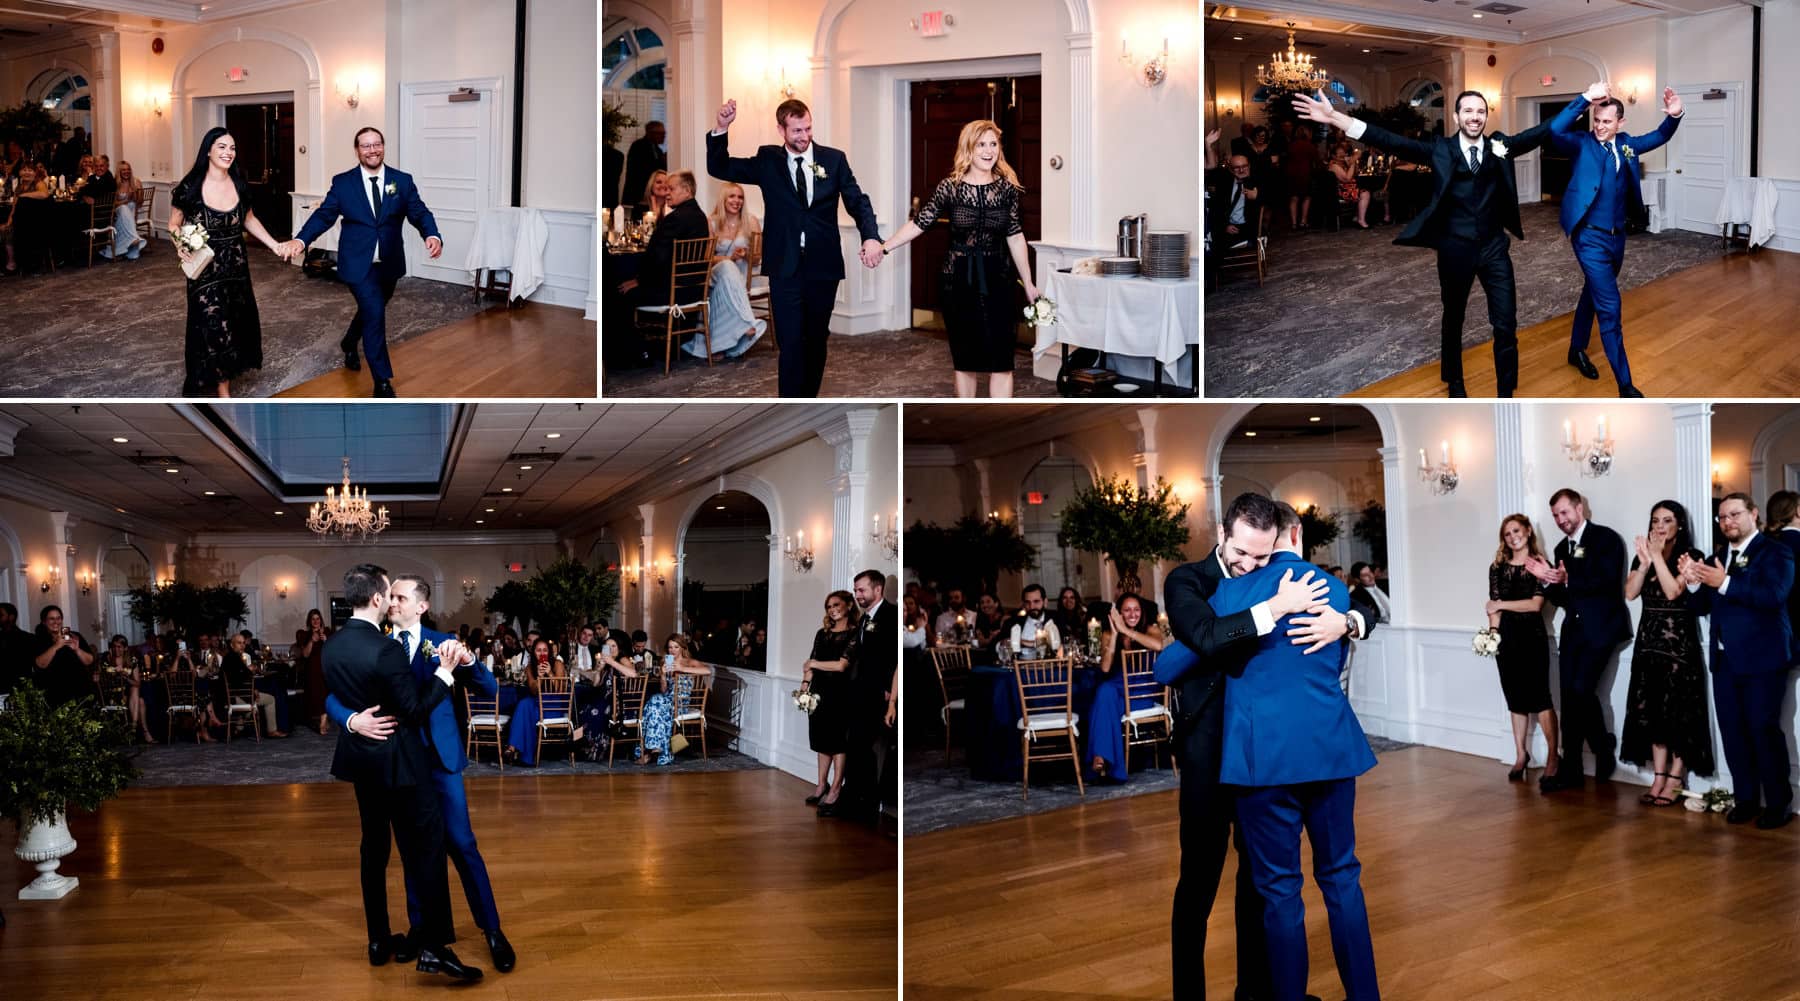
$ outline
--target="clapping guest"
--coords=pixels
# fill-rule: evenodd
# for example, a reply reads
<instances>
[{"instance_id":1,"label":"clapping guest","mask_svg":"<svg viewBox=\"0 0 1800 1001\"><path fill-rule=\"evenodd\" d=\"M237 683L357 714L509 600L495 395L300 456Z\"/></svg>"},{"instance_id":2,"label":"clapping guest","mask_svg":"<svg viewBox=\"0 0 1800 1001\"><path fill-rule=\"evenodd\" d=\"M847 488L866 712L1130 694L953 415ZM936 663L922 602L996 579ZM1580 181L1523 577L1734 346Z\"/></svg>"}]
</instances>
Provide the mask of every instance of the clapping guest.
<instances>
[{"instance_id":1,"label":"clapping guest","mask_svg":"<svg viewBox=\"0 0 1800 1001\"><path fill-rule=\"evenodd\" d=\"M649 763L651 751L656 753L655 764L666 765L673 761L672 742L675 716L679 707L687 703L691 695L694 676L712 676L713 669L710 665L694 659L688 639L680 635L670 635L666 641L660 689L647 699L640 727L641 740L634 756L642 763Z\"/></svg>"},{"instance_id":2,"label":"clapping guest","mask_svg":"<svg viewBox=\"0 0 1800 1001\"><path fill-rule=\"evenodd\" d=\"M56 605L46 605L40 611L40 622L36 630L38 648L34 661L33 682L43 693L48 704L54 708L94 694L90 676L97 657L80 634L66 627L62 610Z\"/></svg>"},{"instance_id":3,"label":"clapping guest","mask_svg":"<svg viewBox=\"0 0 1800 1001\"><path fill-rule=\"evenodd\" d=\"M713 274L707 317L712 353L725 358L736 358L745 353L765 333L767 322L753 315L748 294L748 270L757 262L751 259L751 237L762 229L758 217L744 211L745 194L742 186L733 181L723 185L709 220L711 234L714 241ZM708 334L697 333L684 340L682 351L704 360L708 347Z\"/></svg>"},{"instance_id":4,"label":"clapping guest","mask_svg":"<svg viewBox=\"0 0 1800 1001\"><path fill-rule=\"evenodd\" d=\"M568 678L567 667L562 658L556 656L549 640L539 636L531 642L529 660L525 672L527 692L519 700L509 728L507 753L508 759L528 767L535 767L537 760L537 725L540 719L540 695L541 683L545 678Z\"/></svg>"},{"instance_id":5,"label":"clapping guest","mask_svg":"<svg viewBox=\"0 0 1800 1001\"><path fill-rule=\"evenodd\" d=\"M1134 650L1161 651L1168 641L1159 631L1145 623L1142 600L1137 595L1128 593L1120 597L1108 614L1110 629L1105 635L1100 668L1103 678L1095 693L1093 707L1089 714L1088 753L1089 775L1095 778L1115 777L1122 782L1126 776L1126 750L1122 722L1127 712L1155 705L1154 696L1139 696L1127 710L1127 688L1122 654Z\"/></svg>"},{"instance_id":6,"label":"clapping guest","mask_svg":"<svg viewBox=\"0 0 1800 1001\"><path fill-rule=\"evenodd\" d=\"M837 803L843 782L846 758L849 748L850 716L854 699L850 676L850 648L855 637L855 603L850 592L839 590L829 594L825 601L823 626L815 635L810 657L803 663L803 682L820 701L808 720L809 743L817 758L817 781L814 793L804 800L808 806L832 806Z\"/></svg>"},{"instance_id":7,"label":"clapping guest","mask_svg":"<svg viewBox=\"0 0 1800 1001\"><path fill-rule=\"evenodd\" d=\"M1705 557L1693 547L1691 527L1684 506L1666 499L1652 508L1647 533L1634 538L1635 554L1624 592L1627 601L1642 598L1642 608L1632 654L1625 723L1621 735L1620 760L1640 765L1651 764L1656 776L1649 790L1640 796L1640 803L1662 807L1675 805L1687 774L1712 775L1713 760L1706 690L1706 671L1693 599L1677 568L1683 560L1698 561Z\"/></svg>"},{"instance_id":8,"label":"clapping guest","mask_svg":"<svg viewBox=\"0 0 1800 1001\"><path fill-rule=\"evenodd\" d=\"M1511 718L1516 760L1508 774L1509 781L1524 781L1529 763L1528 742L1531 717L1536 715L1548 745L1547 765L1541 780L1553 784L1561 764L1558 752L1558 724L1549 682L1549 640L1543 613L1544 587L1526 565L1531 558L1543 559L1542 549L1528 516L1514 513L1503 520L1499 534L1499 546L1488 573L1489 599L1485 607L1488 625L1499 632L1500 644L1494 653L1502 690ZM1364 565L1361 569L1373 580L1373 573Z\"/></svg>"},{"instance_id":9,"label":"clapping guest","mask_svg":"<svg viewBox=\"0 0 1800 1001\"><path fill-rule=\"evenodd\" d=\"M137 656L131 652L129 642L124 635L114 635L109 642L108 652L99 666L100 671L114 673L124 678L127 686L127 696L126 705L129 721L133 729L146 744L158 744L149 731L140 689L142 679L141 664Z\"/></svg>"}]
</instances>

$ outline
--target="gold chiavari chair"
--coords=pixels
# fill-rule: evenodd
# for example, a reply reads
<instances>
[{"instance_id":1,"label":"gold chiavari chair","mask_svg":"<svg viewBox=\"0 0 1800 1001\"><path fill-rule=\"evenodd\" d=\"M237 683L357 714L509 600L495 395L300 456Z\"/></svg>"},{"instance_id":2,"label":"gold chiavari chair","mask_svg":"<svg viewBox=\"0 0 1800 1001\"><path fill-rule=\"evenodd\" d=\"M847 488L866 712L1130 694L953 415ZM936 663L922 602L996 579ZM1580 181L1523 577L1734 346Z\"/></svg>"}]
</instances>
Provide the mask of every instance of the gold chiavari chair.
<instances>
[{"instance_id":1,"label":"gold chiavari chair","mask_svg":"<svg viewBox=\"0 0 1800 1001\"><path fill-rule=\"evenodd\" d=\"M1120 722L1123 730L1125 751L1125 773L1129 773L1130 750L1134 746L1151 746L1153 750L1153 766L1157 760L1154 748L1160 744L1168 750L1171 762L1175 760L1172 745L1174 718L1169 706L1169 693L1167 687L1157 682L1154 676L1154 651L1139 649L1121 653L1126 711ZM1094 721L1093 725L1103 725L1105 721Z\"/></svg>"},{"instance_id":2,"label":"gold chiavari chair","mask_svg":"<svg viewBox=\"0 0 1800 1001\"><path fill-rule=\"evenodd\" d=\"M662 330L665 347L665 375L671 369L674 342L678 333L701 332L705 339L708 366L712 364L708 308L710 294L713 240L707 237L675 241L669 285L669 304L637 307L638 326ZM645 323L646 314L653 321Z\"/></svg>"},{"instance_id":3,"label":"gold chiavari chair","mask_svg":"<svg viewBox=\"0 0 1800 1001\"><path fill-rule=\"evenodd\" d=\"M172 741L172 731L174 719L177 714L184 714L194 723L195 743L200 741L200 729L203 724L204 710L197 699L194 670L186 668L174 668L167 672L165 679L168 695L168 704L165 710L167 721L165 732L165 741Z\"/></svg>"},{"instance_id":4,"label":"gold chiavari chair","mask_svg":"<svg viewBox=\"0 0 1800 1001\"><path fill-rule=\"evenodd\" d=\"M697 729L702 748L703 758L707 757L706 737L707 725L705 707L713 680L713 675L686 675L691 680L689 692L685 697L679 696L679 684L671 689L675 699L673 706L675 713L674 718L675 732L688 736L691 728Z\"/></svg>"},{"instance_id":5,"label":"gold chiavari chair","mask_svg":"<svg viewBox=\"0 0 1800 1001\"><path fill-rule=\"evenodd\" d=\"M1072 674L1070 662L1060 658L1014 661L1013 667L1019 691L1022 715L1017 724L1021 742L1023 799L1029 800L1029 771L1032 761L1069 760L1073 766L1079 792L1085 796L1078 742L1077 717L1072 708ZM1066 741L1067 750L1056 749Z\"/></svg>"},{"instance_id":6,"label":"gold chiavari chair","mask_svg":"<svg viewBox=\"0 0 1800 1001\"><path fill-rule=\"evenodd\" d=\"M83 234L87 239L88 267L92 266L96 250L112 244L115 232L113 221L116 207L112 201L108 200L103 203L97 202L91 206L89 215L90 227L84 229Z\"/></svg>"},{"instance_id":7,"label":"gold chiavari chair","mask_svg":"<svg viewBox=\"0 0 1800 1001\"><path fill-rule=\"evenodd\" d=\"M768 325L769 343L775 344L773 315L770 300L770 278L762 271L763 245L763 232L759 230L750 234L749 255L748 262L750 266L747 278L747 293L751 306L752 316L764 318Z\"/></svg>"},{"instance_id":8,"label":"gold chiavari chair","mask_svg":"<svg viewBox=\"0 0 1800 1001\"><path fill-rule=\"evenodd\" d=\"M261 737L261 714L257 703L259 693L255 686L254 677L250 677L248 684L241 686L232 685L226 672L221 671L215 683L225 686L227 715L225 719L225 740L229 743L234 729L243 724L246 716L255 740L260 743Z\"/></svg>"},{"instance_id":9,"label":"gold chiavari chair","mask_svg":"<svg viewBox=\"0 0 1800 1001\"><path fill-rule=\"evenodd\" d=\"M945 754L947 759L951 750L951 733L950 716L951 712L966 712L966 692L972 666L970 647L958 645L947 645L933 648L930 652L942 696L942 706L940 713L945 732Z\"/></svg>"},{"instance_id":10,"label":"gold chiavari chair","mask_svg":"<svg viewBox=\"0 0 1800 1001\"><path fill-rule=\"evenodd\" d=\"M573 679L566 677L540 678L538 699L539 717L537 724L537 760L541 762L543 745L552 729L561 733L561 739L565 742L571 763L573 758Z\"/></svg>"},{"instance_id":11,"label":"gold chiavari chair","mask_svg":"<svg viewBox=\"0 0 1800 1001\"><path fill-rule=\"evenodd\" d=\"M629 741L641 743L641 723L648 679L647 674L640 674L636 677L620 677L615 680L612 716L618 730L629 732L630 736L616 735L608 743L608 763L610 767L619 743Z\"/></svg>"},{"instance_id":12,"label":"gold chiavari chair","mask_svg":"<svg viewBox=\"0 0 1800 1001\"><path fill-rule=\"evenodd\" d=\"M499 698L498 693L491 697L483 696L465 686L464 692L467 721L465 753L472 759L478 759L479 748L492 746L495 750L497 763L504 774L504 732L511 718L510 714L502 714L499 710Z\"/></svg>"},{"instance_id":13,"label":"gold chiavari chair","mask_svg":"<svg viewBox=\"0 0 1800 1001\"><path fill-rule=\"evenodd\" d=\"M109 716L129 712L129 674L120 673L101 667L99 674L100 711Z\"/></svg>"},{"instance_id":14,"label":"gold chiavari chair","mask_svg":"<svg viewBox=\"0 0 1800 1001\"><path fill-rule=\"evenodd\" d=\"M155 244L153 230L154 226L152 214L157 187L152 184L144 184L142 199L134 205L134 223L138 236L146 241L145 251Z\"/></svg>"}]
</instances>

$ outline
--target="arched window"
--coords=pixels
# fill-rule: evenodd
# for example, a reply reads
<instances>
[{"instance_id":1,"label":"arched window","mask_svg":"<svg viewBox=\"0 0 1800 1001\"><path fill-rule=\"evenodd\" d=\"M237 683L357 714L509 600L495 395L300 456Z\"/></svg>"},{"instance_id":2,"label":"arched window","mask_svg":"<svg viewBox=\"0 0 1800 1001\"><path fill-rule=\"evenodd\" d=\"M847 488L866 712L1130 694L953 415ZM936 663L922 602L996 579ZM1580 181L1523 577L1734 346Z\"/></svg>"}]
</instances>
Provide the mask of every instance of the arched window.
<instances>
[{"instance_id":1,"label":"arched window","mask_svg":"<svg viewBox=\"0 0 1800 1001\"><path fill-rule=\"evenodd\" d=\"M603 28L600 71L607 104L618 107L637 121L637 127L624 131L618 147L623 150L643 134L643 126L650 121L669 121L666 47L657 32L625 16L608 19Z\"/></svg>"},{"instance_id":2,"label":"arched window","mask_svg":"<svg viewBox=\"0 0 1800 1001\"><path fill-rule=\"evenodd\" d=\"M66 70L52 70L40 75L27 89L27 100L41 104L43 108L62 121L69 130L80 126L92 132L92 97L87 80L82 75Z\"/></svg>"},{"instance_id":3,"label":"arched window","mask_svg":"<svg viewBox=\"0 0 1800 1001\"><path fill-rule=\"evenodd\" d=\"M1440 111L1445 108L1445 95L1443 86L1435 80L1428 80L1415 87L1406 97L1410 107L1421 110L1422 115L1428 109L1436 109Z\"/></svg>"},{"instance_id":4,"label":"arched window","mask_svg":"<svg viewBox=\"0 0 1800 1001\"><path fill-rule=\"evenodd\" d=\"M1102 588L1098 555L1061 546L1057 542L1060 513L1078 492L1092 485L1092 477L1079 461L1065 456L1051 456L1041 461L1027 473L1021 486L1019 527L1021 535L1038 553L1038 566L1027 575L1034 575L1053 595L1063 586L1073 586L1086 597L1098 597ZM1006 597L1006 601L1017 601L1017 595Z\"/></svg>"},{"instance_id":5,"label":"arched window","mask_svg":"<svg viewBox=\"0 0 1800 1001\"><path fill-rule=\"evenodd\" d=\"M1353 106L1360 102L1354 90L1340 80L1333 79L1326 85L1327 95L1333 102ZM1252 96L1252 103L1261 104L1266 104L1272 92L1267 85L1257 87Z\"/></svg>"}]
</instances>

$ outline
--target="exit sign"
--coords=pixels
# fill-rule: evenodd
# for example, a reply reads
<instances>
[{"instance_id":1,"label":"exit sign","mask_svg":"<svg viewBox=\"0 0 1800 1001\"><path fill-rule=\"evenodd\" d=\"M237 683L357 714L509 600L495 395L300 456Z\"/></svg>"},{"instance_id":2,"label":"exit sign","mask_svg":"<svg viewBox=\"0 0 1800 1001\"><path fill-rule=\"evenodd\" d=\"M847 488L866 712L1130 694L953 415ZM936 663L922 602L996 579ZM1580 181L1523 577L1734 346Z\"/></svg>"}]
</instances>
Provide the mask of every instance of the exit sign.
<instances>
[{"instance_id":1,"label":"exit sign","mask_svg":"<svg viewBox=\"0 0 1800 1001\"><path fill-rule=\"evenodd\" d=\"M1556 77L1552 75L1545 75L1540 78L1541 85L1547 87L1554 85L1556 81Z\"/></svg>"},{"instance_id":2,"label":"exit sign","mask_svg":"<svg viewBox=\"0 0 1800 1001\"><path fill-rule=\"evenodd\" d=\"M521 573L525 566L519 562L513 562L508 564L508 570L512 573Z\"/></svg>"},{"instance_id":3,"label":"exit sign","mask_svg":"<svg viewBox=\"0 0 1800 1001\"><path fill-rule=\"evenodd\" d=\"M924 12L920 18L921 34L924 37L942 37L945 32L945 15L942 10Z\"/></svg>"},{"instance_id":4,"label":"exit sign","mask_svg":"<svg viewBox=\"0 0 1800 1001\"><path fill-rule=\"evenodd\" d=\"M1044 503L1044 494L1039 491L1031 491L1027 493L1027 501L1029 505L1040 505Z\"/></svg>"}]
</instances>

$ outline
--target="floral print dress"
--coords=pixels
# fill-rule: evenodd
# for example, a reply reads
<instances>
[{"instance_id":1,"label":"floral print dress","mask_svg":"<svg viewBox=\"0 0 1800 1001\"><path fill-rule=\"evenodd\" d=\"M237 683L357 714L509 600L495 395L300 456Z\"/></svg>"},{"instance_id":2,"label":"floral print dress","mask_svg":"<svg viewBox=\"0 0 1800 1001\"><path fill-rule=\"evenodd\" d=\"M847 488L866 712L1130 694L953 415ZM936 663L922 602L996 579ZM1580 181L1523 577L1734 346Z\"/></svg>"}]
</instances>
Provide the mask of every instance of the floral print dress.
<instances>
[{"instance_id":1,"label":"floral print dress","mask_svg":"<svg viewBox=\"0 0 1800 1001\"><path fill-rule=\"evenodd\" d=\"M261 368L263 361L259 314L251 282L244 226L248 211L248 201L242 198L230 212L219 212L202 201L192 206L180 206L189 219L204 226L214 258L197 278L186 281L188 304L185 350L186 374L183 393L187 396L211 395L218 383L234 379L248 370Z\"/></svg>"}]
</instances>

